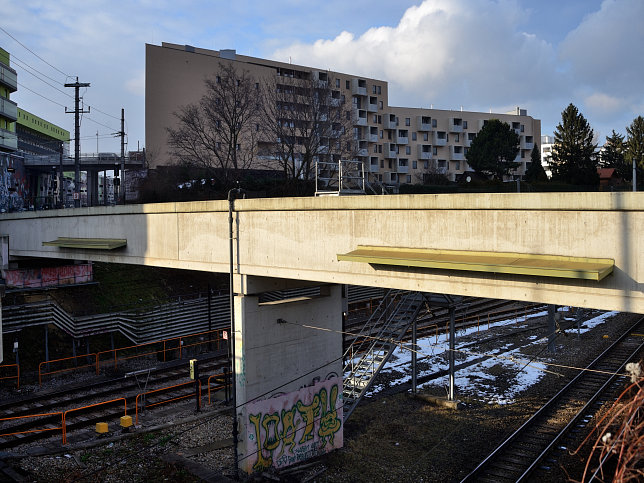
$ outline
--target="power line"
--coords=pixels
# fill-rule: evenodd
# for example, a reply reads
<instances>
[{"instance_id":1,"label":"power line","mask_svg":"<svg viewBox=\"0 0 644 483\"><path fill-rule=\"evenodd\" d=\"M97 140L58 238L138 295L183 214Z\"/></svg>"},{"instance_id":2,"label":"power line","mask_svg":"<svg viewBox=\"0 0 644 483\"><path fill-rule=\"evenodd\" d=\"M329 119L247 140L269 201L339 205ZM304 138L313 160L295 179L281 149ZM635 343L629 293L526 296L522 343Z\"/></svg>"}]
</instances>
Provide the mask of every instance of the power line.
<instances>
[{"instance_id":1,"label":"power line","mask_svg":"<svg viewBox=\"0 0 644 483\"><path fill-rule=\"evenodd\" d=\"M18 83L19 86L49 101L61 107L66 108L66 106L55 101L43 95L24 85L25 84Z\"/></svg>"},{"instance_id":2,"label":"power line","mask_svg":"<svg viewBox=\"0 0 644 483\"><path fill-rule=\"evenodd\" d=\"M26 69L30 69L45 77L53 82L57 83L61 83L59 81L47 75L30 65L26 62L23 60L12 54L11 57L12 62L16 62L16 60L19 65L21 64L25 64L20 68ZM62 93L71 98L73 98L73 96L72 96L67 93L63 91L61 91ZM34 75L36 74L31 74Z\"/></svg>"},{"instance_id":3,"label":"power line","mask_svg":"<svg viewBox=\"0 0 644 483\"><path fill-rule=\"evenodd\" d=\"M7 35L20 45L39 59L60 73L66 77L72 77L67 74L53 65L48 62L23 44L17 39L3 28L0 25L0 30L1 30Z\"/></svg>"},{"instance_id":4,"label":"power line","mask_svg":"<svg viewBox=\"0 0 644 483\"><path fill-rule=\"evenodd\" d=\"M73 99L73 96L72 96L55 86L42 79L35 74L29 71L28 68L20 65L21 63L19 60L17 63L23 70L24 68L24 72L28 73L45 84L49 86L68 97L72 99ZM41 73L41 75L45 75L43 74Z\"/></svg>"}]
</instances>

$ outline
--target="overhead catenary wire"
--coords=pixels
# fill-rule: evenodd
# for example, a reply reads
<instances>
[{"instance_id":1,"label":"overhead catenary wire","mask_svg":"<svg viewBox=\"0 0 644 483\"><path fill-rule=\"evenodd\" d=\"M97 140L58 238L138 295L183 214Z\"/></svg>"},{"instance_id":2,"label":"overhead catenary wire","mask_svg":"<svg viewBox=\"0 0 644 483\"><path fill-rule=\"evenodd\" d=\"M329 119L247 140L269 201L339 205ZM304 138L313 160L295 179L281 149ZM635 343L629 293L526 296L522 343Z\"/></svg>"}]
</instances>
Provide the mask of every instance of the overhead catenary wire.
<instances>
[{"instance_id":1,"label":"overhead catenary wire","mask_svg":"<svg viewBox=\"0 0 644 483\"><path fill-rule=\"evenodd\" d=\"M24 48L35 56L43 62L52 68L66 77L72 77L67 74L61 70L44 59L28 47L21 42L7 31L0 26L0 30L3 32Z\"/></svg>"}]
</instances>

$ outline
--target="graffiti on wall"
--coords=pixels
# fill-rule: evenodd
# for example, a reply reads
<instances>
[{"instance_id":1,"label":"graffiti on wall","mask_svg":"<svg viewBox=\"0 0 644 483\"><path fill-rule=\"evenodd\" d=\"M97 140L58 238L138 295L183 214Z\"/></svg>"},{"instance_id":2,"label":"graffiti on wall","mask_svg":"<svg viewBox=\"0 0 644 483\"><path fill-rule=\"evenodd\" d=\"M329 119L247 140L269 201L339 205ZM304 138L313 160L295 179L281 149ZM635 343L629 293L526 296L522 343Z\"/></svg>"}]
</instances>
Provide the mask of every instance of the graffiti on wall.
<instances>
[{"instance_id":1,"label":"graffiti on wall","mask_svg":"<svg viewBox=\"0 0 644 483\"><path fill-rule=\"evenodd\" d=\"M21 211L29 208L28 200L30 188L29 187L29 179L21 158L6 156L0 156L0 212Z\"/></svg>"},{"instance_id":2,"label":"graffiti on wall","mask_svg":"<svg viewBox=\"0 0 644 483\"><path fill-rule=\"evenodd\" d=\"M246 457L241 463L248 473L261 471L271 467L281 468L295 464L342 447L343 443L342 382L340 378L332 378L314 385L305 387L286 395L250 403L246 406Z\"/></svg>"},{"instance_id":3,"label":"graffiti on wall","mask_svg":"<svg viewBox=\"0 0 644 483\"><path fill-rule=\"evenodd\" d=\"M18 288L38 288L81 283L87 283L92 281L93 277L93 268L92 264L77 264L64 266L29 269L5 270L4 275L7 287Z\"/></svg>"}]
</instances>

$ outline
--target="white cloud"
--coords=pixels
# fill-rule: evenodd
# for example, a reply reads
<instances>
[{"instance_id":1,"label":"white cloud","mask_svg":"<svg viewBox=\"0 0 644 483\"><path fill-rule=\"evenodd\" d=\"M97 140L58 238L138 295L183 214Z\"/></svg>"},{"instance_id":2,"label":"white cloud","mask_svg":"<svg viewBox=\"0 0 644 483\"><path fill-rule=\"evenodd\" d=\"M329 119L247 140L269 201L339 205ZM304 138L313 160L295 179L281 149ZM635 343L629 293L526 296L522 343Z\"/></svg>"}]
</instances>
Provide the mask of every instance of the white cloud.
<instances>
[{"instance_id":1,"label":"white cloud","mask_svg":"<svg viewBox=\"0 0 644 483\"><path fill-rule=\"evenodd\" d=\"M585 105L596 111L607 115L611 115L619 112L628 105L628 101L624 99L616 97L600 92L596 92L586 97L584 101Z\"/></svg>"},{"instance_id":2,"label":"white cloud","mask_svg":"<svg viewBox=\"0 0 644 483\"><path fill-rule=\"evenodd\" d=\"M468 0L426 0L422 4L409 8L395 27L374 27L359 35L345 31L330 40L319 40L311 44L297 43L274 52L275 59L292 58L292 62L383 79L390 82L390 102L415 106L433 104L437 107L454 108L463 104L468 108L506 104L523 104L530 100L544 97L560 85L555 67L556 55L552 46L532 35L516 30L517 19L527 15L514 1Z\"/></svg>"},{"instance_id":3,"label":"white cloud","mask_svg":"<svg viewBox=\"0 0 644 483\"><path fill-rule=\"evenodd\" d=\"M125 81L125 87L127 91L133 94L140 96L145 96L145 70L139 70L135 75L135 76Z\"/></svg>"},{"instance_id":4,"label":"white cloud","mask_svg":"<svg viewBox=\"0 0 644 483\"><path fill-rule=\"evenodd\" d=\"M641 24L644 19L644 2L640 0L604 0L600 10L587 16L576 29L570 32L560 47L560 58L569 64L579 83L618 95L622 95L644 91L644 29Z\"/></svg>"}]
</instances>

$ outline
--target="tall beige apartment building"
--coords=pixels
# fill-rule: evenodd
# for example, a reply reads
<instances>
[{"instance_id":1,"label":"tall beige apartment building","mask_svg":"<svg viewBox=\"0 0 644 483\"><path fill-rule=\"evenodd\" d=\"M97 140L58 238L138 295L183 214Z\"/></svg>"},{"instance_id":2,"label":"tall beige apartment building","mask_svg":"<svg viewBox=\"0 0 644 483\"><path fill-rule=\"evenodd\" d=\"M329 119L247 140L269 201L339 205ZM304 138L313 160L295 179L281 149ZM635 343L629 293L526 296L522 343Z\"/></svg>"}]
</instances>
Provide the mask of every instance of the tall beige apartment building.
<instances>
[{"instance_id":1,"label":"tall beige apartment building","mask_svg":"<svg viewBox=\"0 0 644 483\"><path fill-rule=\"evenodd\" d=\"M146 143L150 167L172 164L167 142L167 128L175 124L174 113L182 106L199 101L205 91L204 78L216 76L224 63L233 63L237 69L246 70L259 83L278 81L280 77L302 77L318 79L332 79L333 97L343 100L352 121L358 159L363 162L366 180L387 184L422 183L431 174L442 173L452 180L472 169L467 165L466 153L477 133L488 119L499 119L509 124L520 137L520 148L513 177L524 175L535 141L541 137L540 120L532 118L522 109L504 114L389 106L387 81L302 66L240 55L233 50L216 51L189 46L164 43L160 46L146 44L146 68L145 125Z\"/></svg>"}]
</instances>

